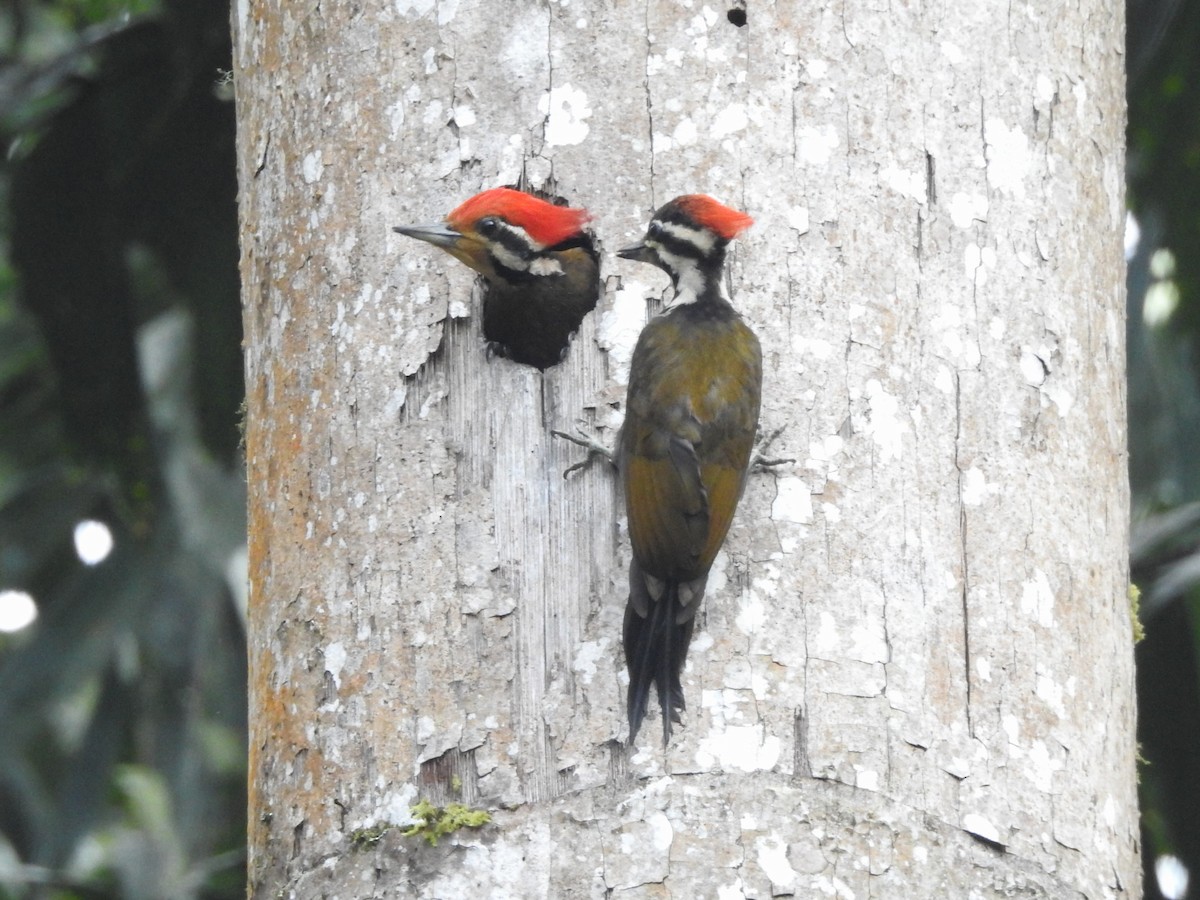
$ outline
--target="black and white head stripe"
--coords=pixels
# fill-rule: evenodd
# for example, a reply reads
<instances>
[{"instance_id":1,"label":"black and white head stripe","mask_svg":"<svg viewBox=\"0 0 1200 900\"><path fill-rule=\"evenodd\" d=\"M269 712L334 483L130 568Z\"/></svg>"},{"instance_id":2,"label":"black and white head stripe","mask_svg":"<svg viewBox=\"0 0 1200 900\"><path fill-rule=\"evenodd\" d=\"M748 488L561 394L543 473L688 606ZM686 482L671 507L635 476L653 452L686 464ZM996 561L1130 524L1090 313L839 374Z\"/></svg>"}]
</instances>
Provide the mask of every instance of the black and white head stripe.
<instances>
[{"instance_id":1,"label":"black and white head stripe","mask_svg":"<svg viewBox=\"0 0 1200 900\"><path fill-rule=\"evenodd\" d=\"M666 222L656 219L651 221L643 242L646 249L653 253L658 265L670 274L677 291L668 308L693 302L703 293L706 280L706 270L713 261L723 256L723 244L710 232L677 222Z\"/></svg>"},{"instance_id":2,"label":"black and white head stripe","mask_svg":"<svg viewBox=\"0 0 1200 900\"><path fill-rule=\"evenodd\" d=\"M646 245L654 248L665 261L670 257L679 257L698 261L708 258L718 246L727 243L710 231L684 222L658 219L654 219L650 222L645 240Z\"/></svg>"},{"instance_id":3,"label":"black and white head stripe","mask_svg":"<svg viewBox=\"0 0 1200 900\"><path fill-rule=\"evenodd\" d=\"M699 301L712 302L728 301L721 276L725 260L726 249L730 241L753 223L748 215L725 206L705 195L683 195L667 203L655 212L641 243L618 251L618 256L655 265L671 274L676 293L667 308Z\"/></svg>"},{"instance_id":4,"label":"black and white head stripe","mask_svg":"<svg viewBox=\"0 0 1200 900\"><path fill-rule=\"evenodd\" d=\"M691 303L705 296L724 296L724 288L719 277L724 261L729 238L706 222L698 221L690 215L688 208L677 199L659 209L651 220L642 243L645 253L629 257L656 264L671 275L676 290L668 308Z\"/></svg>"},{"instance_id":5,"label":"black and white head stripe","mask_svg":"<svg viewBox=\"0 0 1200 900\"><path fill-rule=\"evenodd\" d=\"M487 244L489 253L499 267L515 272L530 272L536 275L561 274L561 266L554 260L541 256L544 247L532 238L524 229L495 216L488 216L479 221L476 228Z\"/></svg>"}]
</instances>

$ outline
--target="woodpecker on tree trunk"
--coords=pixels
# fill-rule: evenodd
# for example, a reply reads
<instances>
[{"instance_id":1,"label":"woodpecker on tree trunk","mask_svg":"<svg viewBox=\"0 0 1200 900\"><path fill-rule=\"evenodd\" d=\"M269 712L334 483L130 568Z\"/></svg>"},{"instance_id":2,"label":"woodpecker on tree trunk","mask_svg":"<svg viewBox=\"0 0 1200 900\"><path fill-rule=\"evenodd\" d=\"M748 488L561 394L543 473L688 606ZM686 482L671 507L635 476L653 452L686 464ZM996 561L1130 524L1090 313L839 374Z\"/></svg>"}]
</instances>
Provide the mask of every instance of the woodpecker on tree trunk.
<instances>
[{"instance_id":1,"label":"woodpecker on tree trunk","mask_svg":"<svg viewBox=\"0 0 1200 900\"><path fill-rule=\"evenodd\" d=\"M474 196L453 210L442 224L394 227L394 231L438 246L486 278L487 285L483 302L483 333L491 352L543 370L560 362L585 315L595 307L599 293L599 256L584 226L590 217L586 210L554 205L521 191L497 187Z\"/></svg>"},{"instance_id":2,"label":"woodpecker on tree trunk","mask_svg":"<svg viewBox=\"0 0 1200 900\"><path fill-rule=\"evenodd\" d=\"M676 293L662 314L650 321L640 334L632 358L625 418L615 454L623 485L633 557L622 638L630 677L627 702L631 746L645 715L651 685L655 686L662 716L664 746L685 705L680 677L711 565L726 536L745 483L755 439L761 400L762 365L759 341L732 306L724 288L723 272L727 243L752 224L752 218L703 195L683 195L655 212L642 243L617 251L620 257L652 264L669 273Z\"/></svg>"}]
</instances>

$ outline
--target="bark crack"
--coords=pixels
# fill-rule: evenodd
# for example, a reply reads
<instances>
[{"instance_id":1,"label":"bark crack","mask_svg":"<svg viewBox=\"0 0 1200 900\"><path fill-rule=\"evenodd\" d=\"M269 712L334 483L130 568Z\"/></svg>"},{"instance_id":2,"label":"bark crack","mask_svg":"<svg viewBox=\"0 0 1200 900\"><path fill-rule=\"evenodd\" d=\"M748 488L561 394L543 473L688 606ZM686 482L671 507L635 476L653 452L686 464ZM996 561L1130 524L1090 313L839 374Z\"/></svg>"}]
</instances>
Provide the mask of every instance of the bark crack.
<instances>
[{"instance_id":1,"label":"bark crack","mask_svg":"<svg viewBox=\"0 0 1200 900\"><path fill-rule=\"evenodd\" d=\"M855 50L855 45L849 36L846 26L846 3L843 1L841 8L841 28L843 37L850 48Z\"/></svg>"},{"instance_id":2,"label":"bark crack","mask_svg":"<svg viewBox=\"0 0 1200 900\"><path fill-rule=\"evenodd\" d=\"M548 10L547 15L546 50L547 72L547 96L553 98L554 76L552 42L553 14ZM533 155L540 157L546 146L546 130L548 126L552 104L548 104L548 110L542 121L542 138L541 145ZM553 173L553 160L550 160L551 176Z\"/></svg>"},{"instance_id":3,"label":"bark crack","mask_svg":"<svg viewBox=\"0 0 1200 900\"><path fill-rule=\"evenodd\" d=\"M804 647L803 668L803 688L802 707L795 712L794 725L793 771L796 776L805 775L812 778L814 774L808 746L808 737L809 723L805 714L809 704L809 695L810 685L808 675L808 662L811 658L809 643L810 628L807 614L809 606L802 601L799 605ZM826 550L827 562L830 555L828 523L826 521Z\"/></svg>"},{"instance_id":4,"label":"bark crack","mask_svg":"<svg viewBox=\"0 0 1200 900\"><path fill-rule=\"evenodd\" d=\"M991 201L990 168L990 163L986 133L986 98L980 93L980 117L979 122L982 153L984 165L985 193L989 210Z\"/></svg>"},{"instance_id":5,"label":"bark crack","mask_svg":"<svg viewBox=\"0 0 1200 900\"><path fill-rule=\"evenodd\" d=\"M961 378L956 373L955 380L955 414L956 418L955 465L957 473L957 499L959 511L960 531L960 557L962 577L961 603L962 613L963 663L964 668L965 708L968 736L975 737L972 716L969 588L969 560L967 542L967 512L963 499L963 469L959 455L962 437Z\"/></svg>"},{"instance_id":6,"label":"bark crack","mask_svg":"<svg viewBox=\"0 0 1200 900\"><path fill-rule=\"evenodd\" d=\"M932 154L926 148L925 152L926 164L926 193L927 204L930 208L935 205L937 200L935 173L935 160Z\"/></svg>"},{"instance_id":7,"label":"bark crack","mask_svg":"<svg viewBox=\"0 0 1200 900\"><path fill-rule=\"evenodd\" d=\"M653 125L653 107L651 85L650 63L652 48L650 37L649 2L645 6L644 29L645 52L644 59L644 84L647 118L647 145L649 149L651 210L657 209L659 205L657 198L655 163L654 132Z\"/></svg>"}]
</instances>

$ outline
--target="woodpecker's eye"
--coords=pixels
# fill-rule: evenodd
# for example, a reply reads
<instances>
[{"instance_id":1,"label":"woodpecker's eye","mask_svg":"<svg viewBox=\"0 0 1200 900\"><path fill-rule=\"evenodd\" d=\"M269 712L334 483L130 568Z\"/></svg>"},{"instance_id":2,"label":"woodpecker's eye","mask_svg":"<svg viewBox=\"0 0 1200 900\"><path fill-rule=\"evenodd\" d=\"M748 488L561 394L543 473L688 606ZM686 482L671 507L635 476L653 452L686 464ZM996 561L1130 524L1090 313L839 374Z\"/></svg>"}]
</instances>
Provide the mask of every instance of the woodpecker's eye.
<instances>
[{"instance_id":1,"label":"woodpecker's eye","mask_svg":"<svg viewBox=\"0 0 1200 900\"><path fill-rule=\"evenodd\" d=\"M495 234L499 228L498 220L494 217L489 216L482 219L478 222L477 227L478 233L488 236Z\"/></svg>"},{"instance_id":2,"label":"woodpecker's eye","mask_svg":"<svg viewBox=\"0 0 1200 900\"><path fill-rule=\"evenodd\" d=\"M661 236L663 232L663 226L656 220L652 220L647 229L647 236L656 238Z\"/></svg>"}]
</instances>

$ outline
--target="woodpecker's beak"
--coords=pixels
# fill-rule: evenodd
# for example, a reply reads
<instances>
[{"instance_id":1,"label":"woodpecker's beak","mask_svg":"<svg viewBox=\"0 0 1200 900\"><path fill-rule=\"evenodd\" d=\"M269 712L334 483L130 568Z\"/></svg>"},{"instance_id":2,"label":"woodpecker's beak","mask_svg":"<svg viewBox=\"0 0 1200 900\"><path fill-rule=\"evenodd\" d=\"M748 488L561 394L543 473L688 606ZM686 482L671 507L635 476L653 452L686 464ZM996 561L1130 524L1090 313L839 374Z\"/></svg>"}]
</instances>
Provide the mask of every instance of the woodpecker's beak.
<instances>
[{"instance_id":1,"label":"woodpecker's beak","mask_svg":"<svg viewBox=\"0 0 1200 900\"><path fill-rule=\"evenodd\" d=\"M397 226L392 229L396 232L429 243L442 249L475 271L490 277L493 273L485 246L474 233L463 233L444 223L430 225L410 226Z\"/></svg>"},{"instance_id":2,"label":"woodpecker's beak","mask_svg":"<svg viewBox=\"0 0 1200 900\"><path fill-rule=\"evenodd\" d=\"M449 250L457 245L463 236L460 232L453 230L443 223L433 225L395 226L392 231L427 242L444 249Z\"/></svg>"},{"instance_id":3,"label":"woodpecker's beak","mask_svg":"<svg viewBox=\"0 0 1200 900\"><path fill-rule=\"evenodd\" d=\"M616 251L619 257L635 261L658 265L658 259L654 251L643 243L639 243Z\"/></svg>"}]
</instances>

